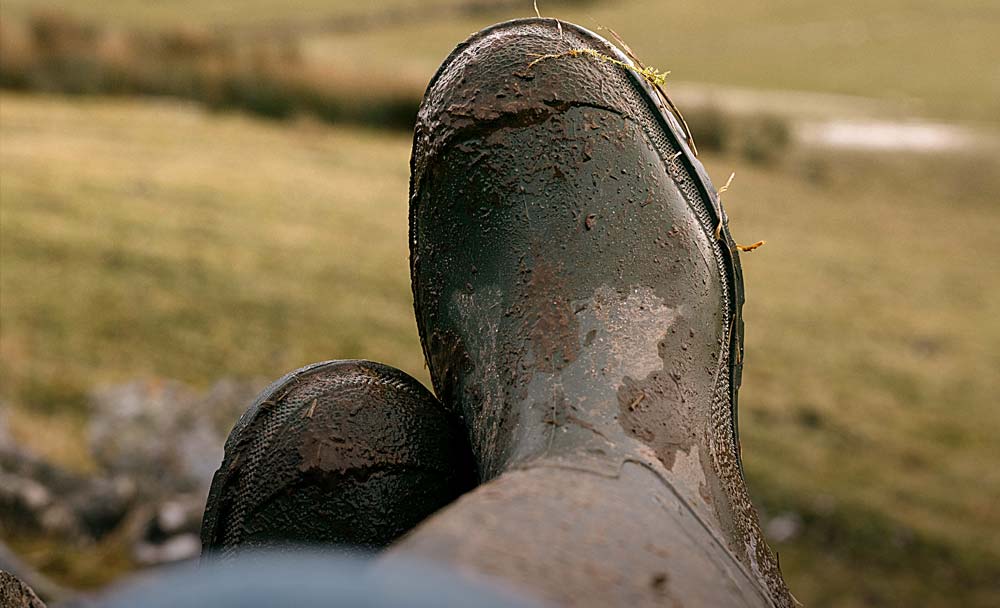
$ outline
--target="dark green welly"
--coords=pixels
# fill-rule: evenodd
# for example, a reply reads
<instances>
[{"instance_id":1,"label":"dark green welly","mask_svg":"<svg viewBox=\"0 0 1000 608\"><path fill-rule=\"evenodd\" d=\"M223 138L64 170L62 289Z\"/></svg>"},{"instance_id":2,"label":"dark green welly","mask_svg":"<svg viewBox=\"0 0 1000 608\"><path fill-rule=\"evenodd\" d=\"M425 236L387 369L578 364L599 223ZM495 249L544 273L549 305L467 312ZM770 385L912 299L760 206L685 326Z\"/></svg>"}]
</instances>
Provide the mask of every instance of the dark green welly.
<instances>
[{"instance_id":1,"label":"dark green welly","mask_svg":"<svg viewBox=\"0 0 1000 608\"><path fill-rule=\"evenodd\" d=\"M742 355L742 279L736 247L724 225L719 239L715 228L726 221L717 194L687 142L680 122L641 75L620 65L628 60L599 36L575 26L542 18L500 24L472 36L452 53L431 82L419 114L413 147L411 189L411 267L417 321L435 389L442 401L463 413L484 485L422 526L399 547L399 552L429 555L480 573L496 574L556 602L659 604L669 597L685 605L789 605L792 601L762 534L743 482L736 422L736 399Z\"/></svg>"}]
</instances>

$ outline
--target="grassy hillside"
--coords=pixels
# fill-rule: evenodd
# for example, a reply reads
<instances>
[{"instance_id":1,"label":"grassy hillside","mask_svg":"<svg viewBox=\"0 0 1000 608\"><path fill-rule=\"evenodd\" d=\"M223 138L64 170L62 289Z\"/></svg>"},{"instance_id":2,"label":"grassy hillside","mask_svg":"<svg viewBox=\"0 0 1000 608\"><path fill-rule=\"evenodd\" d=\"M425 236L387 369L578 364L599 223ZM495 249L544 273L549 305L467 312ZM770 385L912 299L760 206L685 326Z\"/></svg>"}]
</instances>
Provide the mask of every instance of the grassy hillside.
<instances>
[{"instance_id":1,"label":"grassy hillside","mask_svg":"<svg viewBox=\"0 0 1000 608\"><path fill-rule=\"evenodd\" d=\"M322 130L303 124L291 130L234 117L221 118L177 105L86 102L75 106L59 101L6 96L1 108L5 140L2 151L4 360L15 380L4 388L22 385L21 379L63 376L63 383L87 385L138 373L157 373L196 382L229 372L267 375L318 358L368 353L420 374L407 282L405 186L408 175L406 139L348 130ZM21 402L36 403L29 392L16 395ZM43 364L59 362L58 371Z\"/></svg>"},{"instance_id":2,"label":"grassy hillside","mask_svg":"<svg viewBox=\"0 0 1000 608\"><path fill-rule=\"evenodd\" d=\"M239 3L207 2L196 0L171 0L167 2L149 2L145 0L111 0L97 3L86 0L4 0L4 11L14 15L23 16L39 10L59 10L103 23L132 26L137 25L156 27L193 24L216 24L227 27L253 26L265 22L286 22L292 16L307 20L328 17L343 18L379 12L391 12L414 4L413 0L381 0L370 5L342 0L289 0L282 2L271 0L245 0ZM462 0L434 0L429 6L445 6L458 3Z\"/></svg>"},{"instance_id":3,"label":"grassy hillside","mask_svg":"<svg viewBox=\"0 0 1000 608\"><path fill-rule=\"evenodd\" d=\"M878 0L844 3L794 0L690 2L664 2L657 0L627 0L619 2L540 1L541 14L563 18L591 28L614 27L648 63L671 70L673 79L757 88L817 91L889 99L942 118L996 122L1000 114L1000 75L995 64L1000 52L1000 4L992 0ZM18 19L41 9L57 9L104 24L144 28L206 26L259 37L273 31L300 41L308 57L321 65L368 71L382 79L426 80L454 44L492 21L533 15L532 1L438 0L424 4L397 0L368 5L342 1L296 0L285 2L254 0L236 5L221 2L115 0L88 2L77 0L5 0L1 13ZM455 6L500 7L471 14L455 10Z\"/></svg>"},{"instance_id":4,"label":"grassy hillside","mask_svg":"<svg viewBox=\"0 0 1000 608\"><path fill-rule=\"evenodd\" d=\"M205 384L221 376L275 376L304 363L331 357L368 357L396 365L427 382L411 312L405 244L408 137L299 122L284 126L167 103L76 100L4 94L0 99L0 327L0 398L12 408L13 432L67 465L84 466L75 420L85 415L85 393L97 384L151 374ZM735 235L744 242L767 239L767 246L743 257L747 284L747 359L741 413L745 460L752 487L771 516L789 513L803 523L799 535L776 545L793 590L810 606L990 604L1000 579L1000 472L996 467L1000 413L993 404L1000 385L1000 287L991 243L1000 229L1000 160L985 158L799 156L768 169L746 166L726 157L706 159L717 181L734 169L738 175L726 199Z\"/></svg>"}]
</instances>

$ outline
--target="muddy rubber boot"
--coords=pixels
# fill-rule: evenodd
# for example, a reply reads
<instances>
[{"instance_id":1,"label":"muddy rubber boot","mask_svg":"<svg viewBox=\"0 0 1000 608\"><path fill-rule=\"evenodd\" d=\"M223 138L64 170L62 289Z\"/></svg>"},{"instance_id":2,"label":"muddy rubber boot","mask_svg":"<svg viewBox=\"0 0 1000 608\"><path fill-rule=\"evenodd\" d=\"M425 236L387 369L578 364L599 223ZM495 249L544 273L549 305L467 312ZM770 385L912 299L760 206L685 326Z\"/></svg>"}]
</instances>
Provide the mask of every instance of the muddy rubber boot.
<instances>
[{"instance_id":1,"label":"muddy rubber boot","mask_svg":"<svg viewBox=\"0 0 1000 608\"><path fill-rule=\"evenodd\" d=\"M382 548L473 486L476 475L464 428L456 414L446 410L419 382L395 368L368 361L332 361L306 366L283 377L264 390L236 424L227 441L224 459L213 480L202 525L203 556L225 556L242 549L274 548L289 545L342 545L370 550Z\"/></svg>"},{"instance_id":2,"label":"muddy rubber boot","mask_svg":"<svg viewBox=\"0 0 1000 608\"><path fill-rule=\"evenodd\" d=\"M471 575L496 575L559 605L787 606L793 602L761 532L744 484L737 433L736 400L741 370L743 285L736 247L726 228L718 196L688 144L680 123L641 75L620 65L630 61L599 36L576 26L545 18L502 23L475 34L452 53L431 81L419 114L413 146L410 207L411 267L417 321L437 395L463 412L484 484L432 518L394 548L393 555L423 555L452 564Z\"/></svg>"}]
</instances>

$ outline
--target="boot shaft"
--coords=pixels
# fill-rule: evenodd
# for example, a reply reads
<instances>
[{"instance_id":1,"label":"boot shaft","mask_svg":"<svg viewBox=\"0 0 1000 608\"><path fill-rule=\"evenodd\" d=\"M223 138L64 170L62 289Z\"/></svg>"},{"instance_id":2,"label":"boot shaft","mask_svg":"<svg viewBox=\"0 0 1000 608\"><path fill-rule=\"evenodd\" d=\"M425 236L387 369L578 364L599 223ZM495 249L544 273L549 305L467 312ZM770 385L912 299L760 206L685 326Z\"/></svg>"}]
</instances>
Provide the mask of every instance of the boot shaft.
<instances>
[{"instance_id":1,"label":"boot shaft","mask_svg":"<svg viewBox=\"0 0 1000 608\"><path fill-rule=\"evenodd\" d=\"M719 418L734 422L727 411L713 416L713 408L731 408L731 397L716 394L731 383L728 355L738 344L733 331L738 306L723 246L712 237L715 219L678 143L664 137L650 100L638 95L620 67L588 57L558 57L559 50L595 45L570 28L558 31L549 24L504 36L504 30L472 40L431 85L417 127L411 207L412 265L416 311L435 386L445 403L459 403L468 420L482 476L488 479L511 466L543 457L597 460L614 469L623 460L650 449L670 469L678 454L708 448ZM557 56L531 65L545 51Z\"/></svg>"},{"instance_id":2,"label":"boot shaft","mask_svg":"<svg viewBox=\"0 0 1000 608\"><path fill-rule=\"evenodd\" d=\"M614 477L628 461L646 466L677 492L698 516L777 597L785 587L763 538L743 483L736 430L736 389L740 380L742 279L734 244L725 229L716 239L716 226L725 219L716 193L663 101L638 74L620 66L628 60L596 35L571 25L536 19L501 24L473 36L448 58L428 88L415 131L411 188L411 265L417 321L435 389L443 402L460 407L484 482L514 468L557 465Z\"/></svg>"}]
</instances>

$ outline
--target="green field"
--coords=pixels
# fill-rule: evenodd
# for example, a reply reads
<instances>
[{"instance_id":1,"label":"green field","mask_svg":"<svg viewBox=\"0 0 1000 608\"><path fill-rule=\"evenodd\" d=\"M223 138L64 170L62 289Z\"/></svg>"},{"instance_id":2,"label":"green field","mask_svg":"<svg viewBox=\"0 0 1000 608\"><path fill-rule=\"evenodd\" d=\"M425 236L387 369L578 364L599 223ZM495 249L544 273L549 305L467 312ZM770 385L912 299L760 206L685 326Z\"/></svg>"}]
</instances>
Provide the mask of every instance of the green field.
<instances>
[{"instance_id":1,"label":"green field","mask_svg":"<svg viewBox=\"0 0 1000 608\"><path fill-rule=\"evenodd\" d=\"M334 357L368 357L398 366L427 382L412 317L407 271L406 218L409 137L299 122L282 126L171 103L63 99L5 94L0 99L3 144L0 148L0 299L2 399L13 406L13 431L58 461L83 467L72 423L85 413L84 396L94 385L146 375L178 378L202 386L221 376L273 377L307 362ZM991 604L1000 547L1000 476L996 464L1000 413L994 406L1000 366L1000 287L991 243L1000 229L998 160L798 155L775 167L762 170L725 157L706 159L717 180L735 169L738 177L726 199L735 235L745 242L766 238L767 246L743 257L747 284L747 364L741 404L745 463L754 490L770 513L795 511L806 521L805 534L777 547L793 590L810 606ZM45 420L49 441L39 442L28 425Z\"/></svg>"}]
</instances>

